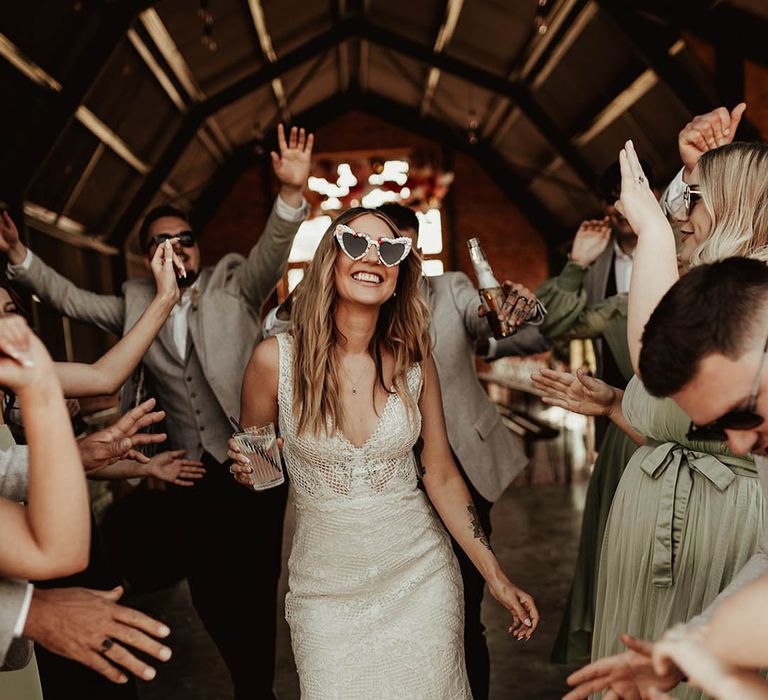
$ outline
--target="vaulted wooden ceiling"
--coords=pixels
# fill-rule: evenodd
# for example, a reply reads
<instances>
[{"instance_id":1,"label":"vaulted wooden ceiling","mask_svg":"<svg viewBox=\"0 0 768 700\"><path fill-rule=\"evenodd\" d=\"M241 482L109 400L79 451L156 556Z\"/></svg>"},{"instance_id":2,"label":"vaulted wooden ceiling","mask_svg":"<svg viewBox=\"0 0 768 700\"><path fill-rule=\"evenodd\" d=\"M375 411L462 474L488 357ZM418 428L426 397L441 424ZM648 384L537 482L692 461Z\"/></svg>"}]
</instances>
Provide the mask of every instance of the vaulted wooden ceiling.
<instances>
[{"instance_id":1,"label":"vaulted wooden ceiling","mask_svg":"<svg viewBox=\"0 0 768 700\"><path fill-rule=\"evenodd\" d=\"M629 135L662 178L677 169L676 133L691 115L740 98L740 67L746 59L768 66L768 3L762 0L724 2L588 0L167 0L155 3L74 0L36 0L5 4L0 11L0 78L4 87L3 167L0 171L0 199L69 234L120 247L148 206L168 199L189 206L233 164L257 158L269 147L278 120L315 127L355 108L441 140L474 155L544 233L554 240L594 206L593 189L597 177ZM713 75L690 48L690 40L708 42L717 60Z\"/></svg>"}]
</instances>

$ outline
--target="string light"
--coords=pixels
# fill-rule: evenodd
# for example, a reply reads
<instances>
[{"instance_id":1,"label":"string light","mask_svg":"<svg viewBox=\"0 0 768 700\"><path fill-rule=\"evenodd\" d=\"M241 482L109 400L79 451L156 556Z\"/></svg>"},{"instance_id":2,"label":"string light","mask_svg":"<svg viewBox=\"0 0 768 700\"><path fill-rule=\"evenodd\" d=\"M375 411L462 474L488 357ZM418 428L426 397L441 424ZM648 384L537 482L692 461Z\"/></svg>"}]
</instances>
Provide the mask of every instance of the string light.
<instances>
[{"instance_id":1,"label":"string light","mask_svg":"<svg viewBox=\"0 0 768 700\"><path fill-rule=\"evenodd\" d=\"M213 34L213 29L214 19L212 14L209 9L209 0L200 0L200 6L198 10L198 15L203 23L201 42L209 51L214 52L219 48Z\"/></svg>"}]
</instances>

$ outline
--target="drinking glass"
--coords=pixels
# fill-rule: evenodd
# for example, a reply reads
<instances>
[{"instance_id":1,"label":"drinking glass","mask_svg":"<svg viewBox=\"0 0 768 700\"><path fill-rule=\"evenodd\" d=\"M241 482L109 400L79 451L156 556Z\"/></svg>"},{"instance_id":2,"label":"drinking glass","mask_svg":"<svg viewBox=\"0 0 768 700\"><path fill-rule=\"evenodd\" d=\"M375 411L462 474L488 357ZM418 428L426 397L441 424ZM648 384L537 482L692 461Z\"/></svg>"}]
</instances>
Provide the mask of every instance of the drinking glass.
<instances>
[{"instance_id":1,"label":"drinking glass","mask_svg":"<svg viewBox=\"0 0 768 700\"><path fill-rule=\"evenodd\" d=\"M253 470L249 475L250 487L255 491L261 491L283 484L285 479L282 468L275 430L273 422L266 425L258 427L248 427L242 432L237 432L233 436L242 454L247 457Z\"/></svg>"}]
</instances>

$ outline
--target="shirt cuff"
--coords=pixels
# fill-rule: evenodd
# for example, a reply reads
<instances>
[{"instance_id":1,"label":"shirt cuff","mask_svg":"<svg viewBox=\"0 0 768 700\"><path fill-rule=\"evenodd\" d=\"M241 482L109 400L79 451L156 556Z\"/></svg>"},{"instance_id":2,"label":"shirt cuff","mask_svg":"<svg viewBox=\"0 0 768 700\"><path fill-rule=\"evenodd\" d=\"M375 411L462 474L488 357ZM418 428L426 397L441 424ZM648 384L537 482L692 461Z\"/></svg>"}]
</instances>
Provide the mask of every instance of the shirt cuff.
<instances>
[{"instance_id":1,"label":"shirt cuff","mask_svg":"<svg viewBox=\"0 0 768 700\"><path fill-rule=\"evenodd\" d=\"M10 273L25 271L29 269L32 263L33 255L31 250L27 249L25 258L21 263L15 264L8 263L7 268Z\"/></svg>"},{"instance_id":2,"label":"shirt cuff","mask_svg":"<svg viewBox=\"0 0 768 700\"><path fill-rule=\"evenodd\" d=\"M28 583L21 609L14 630L14 637L19 638L23 636L27 618L31 603L34 588L33 584Z\"/></svg>"},{"instance_id":3,"label":"shirt cuff","mask_svg":"<svg viewBox=\"0 0 768 700\"><path fill-rule=\"evenodd\" d=\"M576 292L583 286L584 279L587 273L589 268L581 265L572 261L568 261L557 279L557 287L563 291Z\"/></svg>"},{"instance_id":4,"label":"shirt cuff","mask_svg":"<svg viewBox=\"0 0 768 700\"><path fill-rule=\"evenodd\" d=\"M302 205L296 209L283 201L279 194L275 202L275 211L278 217L284 220L292 222L297 222L305 220L309 213L309 206L305 199L302 199Z\"/></svg>"},{"instance_id":5,"label":"shirt cuff","mask_svg":"<svg viewBox=\"0 0 768 700\"><path fill-rule=\"evenodd\" d=\"M685 189L685 184L683 180L684 166L680 170L669 184L665 193L664 206L668 214L673 214L679 210L683 204L683 196Z\"/></svg>"}]
</instances>

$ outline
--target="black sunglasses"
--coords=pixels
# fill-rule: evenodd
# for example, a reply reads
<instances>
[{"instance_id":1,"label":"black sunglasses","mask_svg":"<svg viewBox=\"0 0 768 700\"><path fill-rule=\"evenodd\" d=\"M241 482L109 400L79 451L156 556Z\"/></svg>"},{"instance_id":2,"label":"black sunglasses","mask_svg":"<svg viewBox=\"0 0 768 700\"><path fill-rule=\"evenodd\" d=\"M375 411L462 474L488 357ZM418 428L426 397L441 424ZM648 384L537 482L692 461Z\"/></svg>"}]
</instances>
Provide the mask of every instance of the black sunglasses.
<instances>
[{"instance_id":1,"label":"black sunglasses","mask_svg":"<svg viewBox=\"0 0 768 700\"><path fill-rule=\"evenodd\" d=\"M766 341L748 404L746 409L739 409L730 411L708 424L700 427L692 422L685 438L692 441L707 441L726 442L728 438L726 430L751 430L763 424L766 418L754 412L766 357L768 353L768 338Z\"/></svg>"},{"instance_id":2,"label":"black sunglasses","mask_svg":"<svg viewBox=\"0 0 768 700\"><path fill-rule=\"evenodd\" d=\"M148 241L147 250L153 245L161 245L165 242L172 239L177 239L182 247L193 247L196 243L196 238L194 234L191 230L187 230L176 233L161 233L154 236Z\"/></svg>"}]
</instances>

